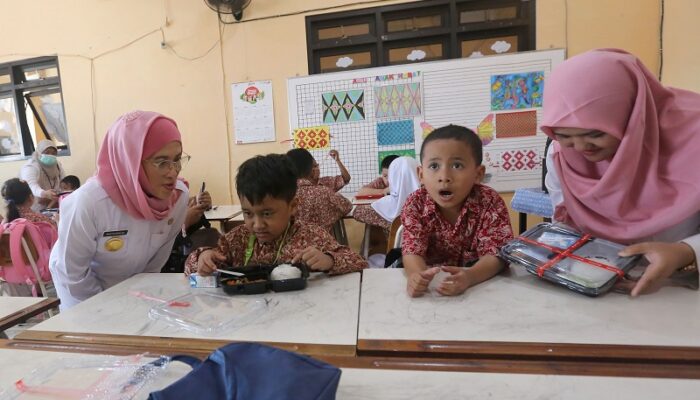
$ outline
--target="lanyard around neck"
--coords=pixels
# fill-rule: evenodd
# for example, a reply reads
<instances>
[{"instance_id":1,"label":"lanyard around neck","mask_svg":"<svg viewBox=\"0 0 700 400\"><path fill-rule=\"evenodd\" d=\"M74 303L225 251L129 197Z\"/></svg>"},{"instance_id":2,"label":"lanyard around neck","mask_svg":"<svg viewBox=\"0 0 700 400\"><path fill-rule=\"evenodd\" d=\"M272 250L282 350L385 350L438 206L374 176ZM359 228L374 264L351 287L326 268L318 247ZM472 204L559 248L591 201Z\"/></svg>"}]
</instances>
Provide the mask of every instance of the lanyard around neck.
<instances>
[{"instance_id":1,"label":"lanyard around neck","mask_svg":"<svg viewBox=\"0 0 700 400\"><path fill-rule=\"evenodd\" d=\"M248 241L247 246L245 251L245 255L244 266L247 266L249 262L252 257L254 250L255 243L257 239L255 235L252 232L248 237ZM288 231L290 227L291 223L288 223L282 238L279 244L276 252L276 256L273 263L276 263L279 259L282 247L283 247L286 241Z\"/></svg>"}]
</instances>

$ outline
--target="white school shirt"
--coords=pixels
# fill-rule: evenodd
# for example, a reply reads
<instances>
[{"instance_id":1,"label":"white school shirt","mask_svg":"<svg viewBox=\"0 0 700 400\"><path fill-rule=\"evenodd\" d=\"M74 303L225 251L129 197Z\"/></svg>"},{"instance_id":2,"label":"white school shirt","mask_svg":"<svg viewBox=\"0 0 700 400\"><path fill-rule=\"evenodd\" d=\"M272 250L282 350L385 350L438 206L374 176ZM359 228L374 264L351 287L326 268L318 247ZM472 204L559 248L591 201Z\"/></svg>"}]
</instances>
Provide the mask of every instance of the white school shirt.
<instances>
[{"instance_id":1,"label":"white school shirt","mask_svg":"<svg viewBox=\"0 0 700 400\"><path fill-rule=\"evenodd\" d=\"M117 206L109 197L96 178L92 178L60 203L59 238L52 250L49 263L55 288L61 301L61 309L66 309L136 274L144 272L159 272L169 257L176 236L180 232L185 219L189 192L183 182L177 181L177 189L183 191L168 217L158 221L154 221L134 218ZM109 251L105 245L110 238L120 238L124 244L119 250Z\"/></svg>"},{"instance_id":2,"label":"white school shirt","mask_svg":"<svg viewBox=\"0 0 700 400\"><path fill-rule=\"evenodd\" d=\"M38 202L43 191L53 189L58 193L60 190L60 182L64 177L64 171L59 161L57 164L59 175L52 179L43 171L39 161L32 157L20 170L19 178L27 182L35 198L32 208L33 211L38 212L43 208Z\"/></svg>"},{"instance_id":3,"label":"white school shirt","mask_svg":"<svg viewBox=\"0 0 700 400\"><path fill-rule=\"evenodd\" d=\"M693 250L697 259L700 254L700 211L685 220L663 231L637 241L638 242L654 241L665 242L676 242L681 241L689 245ZM554 141L549 146L546 159L547 171L545 178L545 185L548 189L551 201L554 208L563 202L563 194L560 181L554 164L552 152Z\"/></svg>"}]
</instances>

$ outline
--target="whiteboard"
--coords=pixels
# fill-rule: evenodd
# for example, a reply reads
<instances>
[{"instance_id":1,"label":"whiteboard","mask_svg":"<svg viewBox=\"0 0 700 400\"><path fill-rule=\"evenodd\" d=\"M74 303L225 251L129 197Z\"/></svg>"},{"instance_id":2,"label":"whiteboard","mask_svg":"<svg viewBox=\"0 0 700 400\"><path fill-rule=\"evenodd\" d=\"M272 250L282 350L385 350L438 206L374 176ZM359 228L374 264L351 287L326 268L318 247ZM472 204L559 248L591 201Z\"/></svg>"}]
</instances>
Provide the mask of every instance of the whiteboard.
<instances>
[{"instance_id":1,"label":"whiteboard","mask_svg":"<svg viewBox=\"0 0 700 400\"><path fill-rule=\"evenodd\" d=\"M546 136L540 130L542 90L552 69L565 59L564 49L556 49L373 68L291 78L287 80L291 144L295 146L308 148L320 165L322 176L337 175L339 171L334 161L328 155L329 149L337 149L353 179L341 192L351 194L378 176L380 157L391 153L419 155L426 123L435 128L450 124L466 126L479 134L482 139L488 185L501 192L541 185L541 170Z\"/></svg>"}]
</instances>

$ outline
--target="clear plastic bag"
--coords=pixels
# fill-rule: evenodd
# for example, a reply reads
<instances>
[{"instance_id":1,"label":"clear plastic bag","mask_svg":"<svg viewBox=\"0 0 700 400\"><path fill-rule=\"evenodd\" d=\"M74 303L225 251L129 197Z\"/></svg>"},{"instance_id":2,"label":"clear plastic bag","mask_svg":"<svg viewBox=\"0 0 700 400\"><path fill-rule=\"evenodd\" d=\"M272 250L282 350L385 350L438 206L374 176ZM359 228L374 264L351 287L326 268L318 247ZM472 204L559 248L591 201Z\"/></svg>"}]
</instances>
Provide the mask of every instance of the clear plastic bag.
<instances>
[{"instance_id":1,"label":"clear plastic bag","mask_svg":"<svg viewBox=\"0 0 700 400\"><path fill-rule=\"evenodd\" d=\"M172 299L164 303L151 308L149 315L153 320L162 320L169 324L203 335L214 335L223 331L230 331L251 322L267 311L267 300L257 297L234 297L224 296L203 292L195 292ZM189 304L185 308L181 304Z\"/></svg>"},{"instance_id":2,"label":"clear plastic bag","mask_svg":"<svg viewBox=\"0 0 700 400\"><path fill-rule=\"evenodd\" d=\"M111 400L128 400L133 398L145 385L149 384L163 373L170 361L169 357L162 356L155 358L140 355L122 357L114 356L94 356L75 358L58 359L48 363L33 371L29 375L18 380L13 387L5 388L0 394L0 400L40 399Z\"/></svg>"}]
</instances>

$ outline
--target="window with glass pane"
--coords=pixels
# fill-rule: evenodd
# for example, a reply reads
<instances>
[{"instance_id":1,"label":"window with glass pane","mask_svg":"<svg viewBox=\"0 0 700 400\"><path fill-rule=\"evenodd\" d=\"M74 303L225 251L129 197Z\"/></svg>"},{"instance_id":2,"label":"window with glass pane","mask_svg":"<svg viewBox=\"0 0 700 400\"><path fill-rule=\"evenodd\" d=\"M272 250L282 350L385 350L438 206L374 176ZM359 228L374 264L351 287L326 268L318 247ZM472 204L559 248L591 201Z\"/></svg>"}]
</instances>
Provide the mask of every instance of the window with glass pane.
<instances>
[{"instance_id":1,"label":"window with glass pane","mask_svg":"<svg viewBox=\"0 0 700 400\"><path fill-rule=\"evenodd\" d=\"M45 139L54 142L59 150L59 155L69 155L69 135L64 112L58 61L57 57L42 57L33 59L23 60L0 64L0 160L11 160L31 156L38 142Z\"/></svg>"},{"instance_id":2,"label":"window with glass pane","mask_svg":"<svg viewBox=\"0 0 700 400\"><path fill-rule=\"evenodd\" d=\"M308 66L310 74L360 68L401 64L453 58L508 53L535 49L535 0L426 0L332 13L306 16Z\"/></svg>"},{"instance_id":3,"label":"window with glass pane","mask_svg":"<svg viewBox=\"0 0 700 400\"><path fill-rule=\"evenodd\" d=\"M369 67L373 65L371 51L363 51L359 52L352 52L340 54L325 56L320 57L320 72L329 72L347 70Z\"/></svg>"},{"instance_id":4,"label":"window with glass pane","mask_svg":"<svg viewBox=\"0 0 700 400\"><path fill-rule=\"evenodd\" d=\"M479 39L463 40L461 43L461 55L466 58L505 53L518 52L518 35L512 35L510 36L505 36L489 38Z\"/></svg>"},{"instance_id":5,"label":"window with glass pane","mask_svg":"<svg viewBox=\"0 0 700 400\"><path fill-rule=\"evenodd\" d=\"M14 101L11 94L0 94L0 156L17 155L21 155L21 140L18 129L17 118Z\"/></svg>"}]
</instances>

